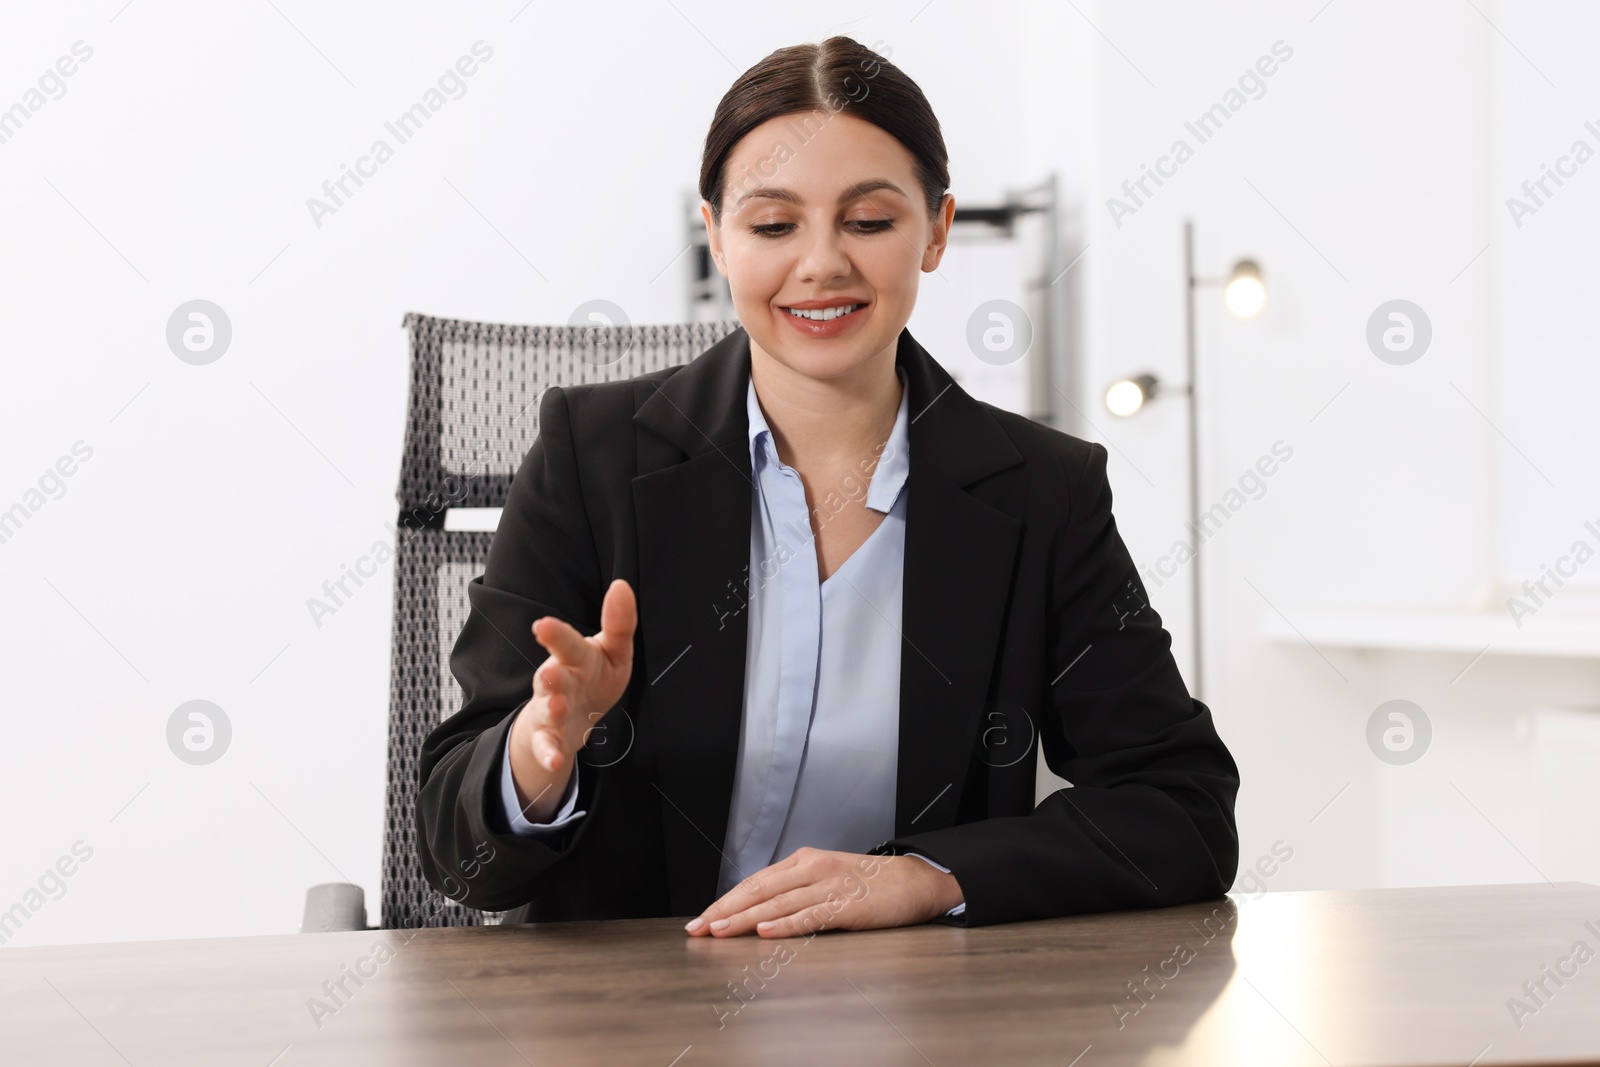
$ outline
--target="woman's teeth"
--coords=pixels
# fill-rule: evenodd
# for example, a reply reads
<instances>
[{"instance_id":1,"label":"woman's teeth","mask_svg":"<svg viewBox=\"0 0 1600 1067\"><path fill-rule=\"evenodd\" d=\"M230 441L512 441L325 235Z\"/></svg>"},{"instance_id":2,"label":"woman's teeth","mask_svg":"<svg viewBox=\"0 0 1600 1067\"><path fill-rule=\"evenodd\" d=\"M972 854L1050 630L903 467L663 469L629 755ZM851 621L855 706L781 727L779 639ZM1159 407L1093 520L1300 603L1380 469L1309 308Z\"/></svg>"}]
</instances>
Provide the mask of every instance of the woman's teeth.
<instances>
[{"instance_id":1,"label":"woman's teeth","mask_svg":"<svg viewBox=\"0 0 1600 1067\"><path fill-rule=\"evenodd\" d=\"M842 306L824 309L806 310L790 308L785 309L792 315L818 321L827 321L852 312L865 305L857 304L851 304Z\"/></svg>"}]
</instances>

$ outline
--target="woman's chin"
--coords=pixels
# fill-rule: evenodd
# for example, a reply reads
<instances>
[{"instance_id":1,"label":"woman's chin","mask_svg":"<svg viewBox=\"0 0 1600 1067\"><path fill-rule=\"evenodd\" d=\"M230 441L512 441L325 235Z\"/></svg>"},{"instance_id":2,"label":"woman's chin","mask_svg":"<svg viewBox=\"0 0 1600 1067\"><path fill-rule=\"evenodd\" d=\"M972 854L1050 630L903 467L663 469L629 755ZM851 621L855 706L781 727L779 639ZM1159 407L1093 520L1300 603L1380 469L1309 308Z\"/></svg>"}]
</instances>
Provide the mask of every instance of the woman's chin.
<instances>
[{"instance_id":1,"label":"woman's chin","mask_svg":"<svg viewBox=\"0 0 1600 1067\"><path fill-rule=\"evenodd\" d=\"M785 339L775 350L768 349L768 353L779 362L795 372L817 380L831 380L850 374L869 360L879 348L859 341L848 345L837 342L820 343L814 341Z\"/></svg>"}]
</instances>

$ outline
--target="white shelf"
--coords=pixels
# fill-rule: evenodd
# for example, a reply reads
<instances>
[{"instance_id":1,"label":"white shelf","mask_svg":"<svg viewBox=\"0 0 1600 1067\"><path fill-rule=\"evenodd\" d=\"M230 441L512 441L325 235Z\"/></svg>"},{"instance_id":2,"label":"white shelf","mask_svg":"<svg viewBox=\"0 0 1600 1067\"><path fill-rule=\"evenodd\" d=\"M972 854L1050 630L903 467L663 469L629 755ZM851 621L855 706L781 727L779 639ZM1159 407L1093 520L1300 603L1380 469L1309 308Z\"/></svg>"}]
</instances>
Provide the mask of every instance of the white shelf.
<instances>
[{"instance_id":1,"label":"white shelf","mask_svg":"<svg viewBox=\"0 0 1600 1067\"><path fill-rule=\"evenodd\" d=\"M1308 640L1316 647L1405 651L1600 659L1600 617L1555 614L1548 609L1522 619L1520 630L1507 611L1382 611L1289 609L1287 621L1275 611L1268 611L1265 622L1265 637L1277 643L1302 645Z\"/></svg>"}]
</instances>

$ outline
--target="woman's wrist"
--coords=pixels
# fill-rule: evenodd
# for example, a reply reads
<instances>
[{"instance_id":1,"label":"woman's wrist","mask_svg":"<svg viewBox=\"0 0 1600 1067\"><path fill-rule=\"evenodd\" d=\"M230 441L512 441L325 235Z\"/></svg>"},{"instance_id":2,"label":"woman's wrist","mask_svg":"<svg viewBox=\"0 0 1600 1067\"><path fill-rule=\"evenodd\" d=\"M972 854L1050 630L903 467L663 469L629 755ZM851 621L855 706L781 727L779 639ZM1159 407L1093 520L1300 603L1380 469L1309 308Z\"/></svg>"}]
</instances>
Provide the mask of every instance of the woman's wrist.
<instances>
[{"instance_id":1,"label":"woman's wrist","mask_svg":"<svg viewBox=\"0 0 1600 1067\"><path fill-rule=\"evenodd\" d=\"M558 810L572 771L570 763L554 773L541 766L533 752L530 737L532 727L526 715L528 704L518 711L507 736L513 783L517 796L517 802L524 818L535 823L548 822Z\"/></svg>"},{"instance_id":2,"label":"woman's wrist","mask_svg":"<svg viewBox=\"0 0 1600 1067\"><path fill-rule=\"evenodd\" d=\"M933 870L938 879L935 904L936 910L932 918L942 917L952 909L964 902L964 894L954 874Z\"/></svg>"},{"instance_id":3,"label":"woman's wrist","mask_svg":"<svg viewBox=\"0 0 1600 1067\"><path fill-rule=\"evenodd\" d=\"M918 854L895 856L894 861L912 864L907 870L919 871L926 889L928 902L924 909L926 921L944 916L953 908L964 902L964 893L954 875L937 867Z\"/></svg>"}]
</instances>

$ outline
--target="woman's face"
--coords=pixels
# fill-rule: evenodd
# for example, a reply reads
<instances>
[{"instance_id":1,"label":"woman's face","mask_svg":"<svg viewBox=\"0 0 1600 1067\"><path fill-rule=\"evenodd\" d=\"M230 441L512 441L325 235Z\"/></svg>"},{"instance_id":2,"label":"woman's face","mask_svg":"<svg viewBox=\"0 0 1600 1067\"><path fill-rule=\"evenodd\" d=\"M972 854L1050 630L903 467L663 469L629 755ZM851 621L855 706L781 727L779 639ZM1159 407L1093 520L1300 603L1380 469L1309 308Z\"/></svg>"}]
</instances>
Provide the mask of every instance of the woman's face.
<instances>
[{"instance_id":1,"label":"woman's face","mask_svg":"<svg viewBox=\"0 0 1600 1067\"><path fill-rule=\"evenodd\" d=\"M913 312L921 272L936 270L942 257L954 208L953 197L945 193L939 214L930 219L912 155L890 133L845 112L817 112L774 118L753 129L736 144L725 163L721 224L712 224L709 202L701 201L712 253L730 288L738 317L758 350L797 372L820 380L849 375L883 353L891 368L898 337ZM827 323L794 316L791 307L820 305L856 309Z\"/></svg>"}]
</instances>

